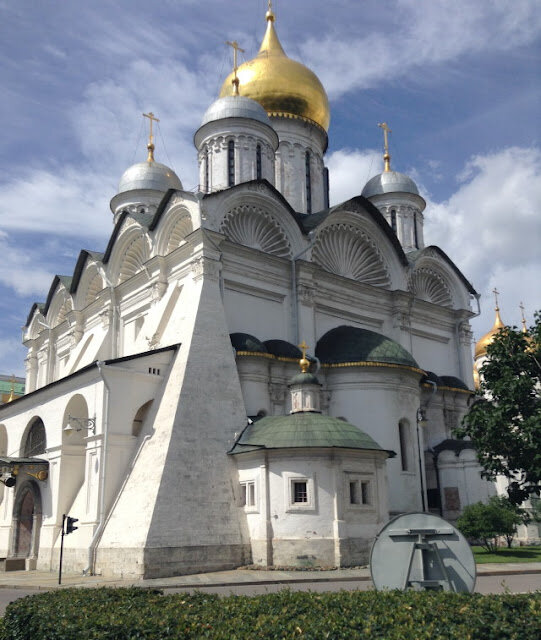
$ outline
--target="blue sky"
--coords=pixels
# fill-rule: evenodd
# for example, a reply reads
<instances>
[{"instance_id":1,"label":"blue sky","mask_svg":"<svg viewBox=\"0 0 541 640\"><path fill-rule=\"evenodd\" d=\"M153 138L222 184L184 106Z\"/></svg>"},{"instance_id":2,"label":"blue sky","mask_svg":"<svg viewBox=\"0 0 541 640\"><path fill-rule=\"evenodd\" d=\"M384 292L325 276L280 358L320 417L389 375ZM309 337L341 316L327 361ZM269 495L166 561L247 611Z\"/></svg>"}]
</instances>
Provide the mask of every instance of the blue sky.
<instances>
[{"instance_id":1,"label":"blue sky","mask_svg":"<svg viewBox=\"0 0 541 640\"><path fill-rule=\"evenodd\" d=\"M425 214L425 241L443 247L482 296L482 316L472 322L477 339L493 325L493 286L499 287L503 321L520 324L519 302L524 301L528 323L540 305L541 241L541 166L540 97L541 14L538 0L335 0L276 0L277 30L287 54L315 70L330 95L332 115L328 156L333 203L359 194L366 181L381 170L381 133L376 124L386 120L393 131L390 137L393 168L415 178L428 204ZM20 345L21 328L33 302L45 300L54 274L71 274L80 248L103 250L113 226L109 205L123 170L146 155L141 113L151 109L161 120L156 140L156 159L173 167L188 190L197 184L196 154L191 140L205 110L214 99L231 66L231 55L223 41L238 39L248 60L256 53L265 28L266 0L164 0L151 3L140 0L47 0L0 0L0 80L2 88L2 144L0 148L0 253L3 262L0 272L0 372L23 374L25 349Z\"/></svg>"}]
</instances>

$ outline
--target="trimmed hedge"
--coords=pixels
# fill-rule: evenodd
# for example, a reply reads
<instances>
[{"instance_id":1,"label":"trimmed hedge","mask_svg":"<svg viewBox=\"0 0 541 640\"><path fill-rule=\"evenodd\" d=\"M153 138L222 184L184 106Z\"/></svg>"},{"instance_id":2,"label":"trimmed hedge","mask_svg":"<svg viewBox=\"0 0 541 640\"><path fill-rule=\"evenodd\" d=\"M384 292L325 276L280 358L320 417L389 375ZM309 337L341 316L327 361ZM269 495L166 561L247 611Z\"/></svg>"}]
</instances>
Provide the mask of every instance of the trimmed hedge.
<instances>
[{"instance_id":1,"label":"trimmed hedge","mask_svg":"<svg viewBox=\"0 0 541 640\"><path fill-rule=\"evenodd\" d=\"M164 595L159 591L136 588L122 589L101 588L97 589L64 589L26 597L7 606L0 640L137 640L193 639L212 638L225 640L256 639L283 639L290 638L346 640L366 639L405 640L538 640L541 636L541 593L493 595L488 596L434 592L390 592L360 591L323 594L285 591L256 597L237 596L221 597L201 593Z\"/></svg>"}]
</instances>

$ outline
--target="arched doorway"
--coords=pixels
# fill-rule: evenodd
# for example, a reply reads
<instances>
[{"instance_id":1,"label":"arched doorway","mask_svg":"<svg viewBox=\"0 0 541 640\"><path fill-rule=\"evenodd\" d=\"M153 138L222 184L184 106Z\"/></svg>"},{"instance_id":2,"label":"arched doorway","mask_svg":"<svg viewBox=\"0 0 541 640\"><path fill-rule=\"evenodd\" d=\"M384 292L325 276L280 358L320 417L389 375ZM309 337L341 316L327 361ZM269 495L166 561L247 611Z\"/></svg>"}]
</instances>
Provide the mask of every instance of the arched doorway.
<instances>
[{"instance_id":1,"label":"arched doorway","mask_svg":"<svg viewBox=\"0 0 541 640\"><path fill-rule=\"evenodd\" d=\"M15 499L13 518L14 534L12 544L12 551L11 556L21 558L37 558L39 547L39 533L41 525L42 514L41 495L39 488L34 481L30 481L23 484L17 492Z\"/></svg>"}]
</instances>

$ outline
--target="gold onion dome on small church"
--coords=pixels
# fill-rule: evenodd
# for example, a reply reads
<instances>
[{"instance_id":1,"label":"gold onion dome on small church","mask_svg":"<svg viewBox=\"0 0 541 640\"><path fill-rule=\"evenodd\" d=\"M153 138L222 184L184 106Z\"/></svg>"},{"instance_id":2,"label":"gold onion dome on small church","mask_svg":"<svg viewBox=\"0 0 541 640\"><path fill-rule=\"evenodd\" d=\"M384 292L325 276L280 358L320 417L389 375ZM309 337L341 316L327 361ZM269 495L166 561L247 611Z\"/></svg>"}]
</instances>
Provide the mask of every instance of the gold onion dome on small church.
<instances>
[{"instance_id":1,"label":"gold onion dome on small church","mask_svg":"<svg viewBox=\"0 0 541 640\"><path fill-rule=\"evenodd\" d=\"M278 116L296 118L314 122L328 132L330 120L330 109L327 95L323 86L315 74L302 64L287 57L276 34L274 14L270 8L266 15L267 29L258 54L255 58L239 66L237 71L240 94L256 101L264 107L269 116ZM235 87L233 82L234 71L225 80L220 92L220 97L234 95Z\"/></svg>"},{"instance_id":2,"label":"gold onion dome on small church","mask_svg":"<svg viewBox=\"0 0 541 640\"><path fill-rule=\"evenodd\" d=\"M500 310L496 301L495 314L495 321L493 326L491 330L484 335L476 344L475 349L475 359L485 355L487 352L487 348L489 344L493 341L495 336L498 332L501 329L505 326L501 319L500 314Z\"/></svg>"}]
</instances>

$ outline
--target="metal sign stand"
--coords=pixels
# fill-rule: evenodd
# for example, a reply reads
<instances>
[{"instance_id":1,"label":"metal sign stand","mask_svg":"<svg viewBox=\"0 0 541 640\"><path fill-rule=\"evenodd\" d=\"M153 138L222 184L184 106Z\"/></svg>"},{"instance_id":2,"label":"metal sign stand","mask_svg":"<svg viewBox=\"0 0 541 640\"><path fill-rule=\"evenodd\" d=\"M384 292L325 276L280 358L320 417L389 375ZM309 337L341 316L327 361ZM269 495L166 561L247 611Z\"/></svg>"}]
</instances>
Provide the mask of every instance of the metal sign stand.
<instances>
[{"instance_id":1,"label":"metal sign stand","mask_svg":"<svg viewBox=\"0 0 541 640\"><path fill-rule=\"evenodd\" d=\"M456 591L445 567L438 547L436 543L429 540L429 538L437 536L440 538L446 536L452 536L454 533L453 529L434 529L425 528L421 529L389 530L389 537L416 537L416 541L412 542L406 577L404 582L403 589L411 587L417 590L423 589L432 590ZM427 579L426 574L426 564L432 560L436 563L440 571L442 579ZM422 579L410 579L414 561L416 554L419 559Z\"/></svg>"}]
</instances>

